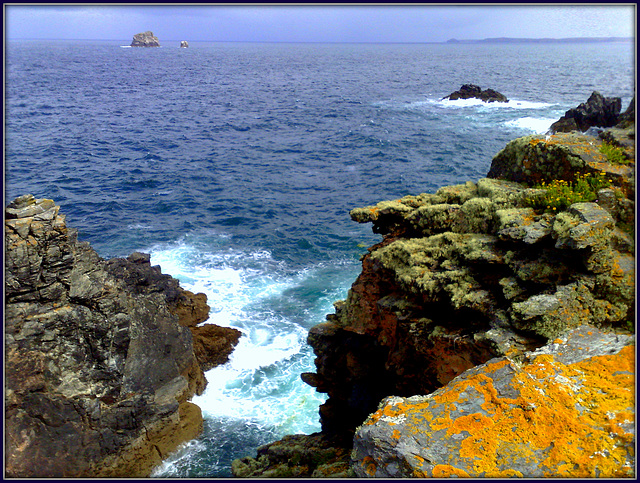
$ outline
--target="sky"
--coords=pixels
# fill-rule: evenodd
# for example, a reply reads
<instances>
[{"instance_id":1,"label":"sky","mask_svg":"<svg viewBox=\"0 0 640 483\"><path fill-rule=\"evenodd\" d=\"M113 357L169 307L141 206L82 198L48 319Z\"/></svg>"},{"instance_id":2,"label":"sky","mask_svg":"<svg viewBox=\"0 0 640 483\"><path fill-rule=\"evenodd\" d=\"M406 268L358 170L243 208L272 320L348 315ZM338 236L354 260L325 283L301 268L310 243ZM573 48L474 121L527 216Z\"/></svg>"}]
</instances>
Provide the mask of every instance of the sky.
<instances>
[{"instance_id":1,"label":"sky","mask_svg":"<svg viewBox=\"0 0 640 483\"><path fill-rule=\"evenodd\" d=\"M636 4L553 4L549 5L519 4L444 4L438 5L430 4L314 4L190 4L76 4L56 5L4 3L4 39L82 39L131 41L134 34L151 30L163 45L163 41L335 42L443 42L453 38L461 40L500 37L534 38L597 37L635 37Z\"/></svg>"}]
</instances>

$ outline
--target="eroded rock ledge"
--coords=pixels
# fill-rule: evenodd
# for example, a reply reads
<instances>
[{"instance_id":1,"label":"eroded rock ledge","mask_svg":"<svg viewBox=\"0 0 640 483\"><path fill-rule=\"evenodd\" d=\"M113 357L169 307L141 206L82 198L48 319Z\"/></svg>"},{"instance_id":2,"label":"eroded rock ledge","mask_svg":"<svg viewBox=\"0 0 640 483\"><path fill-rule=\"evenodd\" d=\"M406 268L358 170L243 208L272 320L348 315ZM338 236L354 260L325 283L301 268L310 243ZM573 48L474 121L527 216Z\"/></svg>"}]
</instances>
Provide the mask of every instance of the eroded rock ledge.
<instances>
[{"instance_id":1,"label":"eroded rock ledge","mask_svg":"<svg viewBox=\"0 0 640 483\"><path fill-rule=\"evenodd\" d=\"M27 195L14 200L5 210L5 355L5 399L6 475L10 477L144 477L182 442L192 439L202 430L201 410L189 401L192 395L201 393L206 386L203 370L225 361L240 336L238 331L210 325L196 326L207 319L209 310L205 294L193 294L182 289L177 281L149 264L149 254L134 253L126 259L103 260L87 243L77 242L77 231L66 226L65 218L53 201ZM200 337L198 331L212 331L212 337Z\"/></svg>"},{"instance_id":2,"label":"eroded rock ledge","mask_svg":"<svg viewBox=\"0 0 640 483\"><path fill-rule=\"evenodd\" d=\"M370 248L362 260L362 271L344 301L335 303L335 313L310 330L308 341L316 355L316 372L301 375L304 381L330 396L320 410L322 433L299 438L285 452L286 440L261 447L258 458L244 458L233 463L235 475L270 476L294 476L542 476L632 476L635 463L633 453L633 356L635 308L635 128L609 128L596 137L576 132L516 139L495 156L487 178L353 210L350 216L357 222L372 223L374 232L384 235L382 242ZM576 180L576 175L609 180L592 201L577 202L560 211L540 209L534 202L547 193L535 184ZM577 440L559 439L552 459L536 425L544 423L551 400L564 389L566 399L550 406L567 416L561 424L576 424ZM499 441L503 436L487 429L510 424L536 440L531 452L520 451L526 440L509 449ZM334 458L315 462L292 449L331 440ZM622 164L612 162L600 149L605 142L622 150ZM588 354L573 340L594 333L591 343L603 351ZM611 431L611 437L587 443L585 434ZM562 379L565 388L549 387L543 398L532 393ZM568 457L579 440L584 449ZM601 390L603 399L588 399ZM538 378L526 384L527 373Z\"/></svg>"}]
</instances>

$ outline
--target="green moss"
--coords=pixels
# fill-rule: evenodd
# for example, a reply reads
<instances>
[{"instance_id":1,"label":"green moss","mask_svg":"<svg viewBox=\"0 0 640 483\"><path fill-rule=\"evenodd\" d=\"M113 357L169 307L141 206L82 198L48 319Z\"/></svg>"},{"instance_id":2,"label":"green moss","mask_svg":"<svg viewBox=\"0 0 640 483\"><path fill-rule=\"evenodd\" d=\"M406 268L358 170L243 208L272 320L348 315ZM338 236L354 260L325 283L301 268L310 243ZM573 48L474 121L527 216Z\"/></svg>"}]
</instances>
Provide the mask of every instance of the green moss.
<instances>
[{"instance_id":1,"label":"green moss","mask_svg":"<svg viewBox=\"0 0 640 483\"><path fill-rule=\"evenodd\" d=\"M443 203L441 204L429 205L421 206L411 213L407 218L413 226L421 230L425 236L426 236L450 230L460 206L457 204L451 204Z\"/></svg>"},{"instance_id":2,"label":"green moss","mask_svg":"<svg viewBox=\"0 0 640 483\"><path fill-rule=\"evenodd\" d=\"M576 216L566 212L563 212L558 214L555 218L553 225L553 231L555 238L560 239L568 239L570 236L570 230L580 224L580 220Z\"/></svg>"},{"instance_id":3,"label":"green moss","mask_svg":"<svg viewBox=\"0 0 640 483\"><path fill-rule=\"evenodd\" d=\"M599 150L607 159L610 163L620 165L627 165L631 162L626 156L623 149L612 144L606 142L601 145Z\"/></svg>"},{"instance_id":4,"label":"green moss","mask_svg":"<svg viewBox=\"0 0 640 483\"><path fill-rule=\"evenodd\" d=\"M488 233L492 232L496 223L496 206L493 201L487 198L474 198L465 202L460 208L457 218L453 224L452 231L459 233Z\"/></svg>"},{"instance_id":5,"label":"green moss","mask_svg":"<svg viewBox=\"0 0 640 483\"><path fill-rule=\"evenodd\" d=\"M476 184L470 181L469 181L464 184L441 187L441 188L437 190L436 195L444 199L444 203L458 204L462 204L471 199L479 195Z\"/></svg>"},{"instance_id":6,"label":"green moss","mask_svg":"<svg viewBox=\"0 0 640 483\"><path fill-rule=\"evenodd\" d=\"M618 222L616 225L620 230L627 234L632 236L632 238L635 234L635 223Z\"/></svg>"},{"instance_id":7,"label":"green moss","mask_svg":"<svg viewBox=\"0 0 640 483\"><path fill-rule=\"evenodd\" d=\"M516 182L498 179L486 178L478 180L478 196L489 198L494 204L498 205L502 208L507 208L517 206L522 202L526 186Z\"/></svg>"}]
</instances>

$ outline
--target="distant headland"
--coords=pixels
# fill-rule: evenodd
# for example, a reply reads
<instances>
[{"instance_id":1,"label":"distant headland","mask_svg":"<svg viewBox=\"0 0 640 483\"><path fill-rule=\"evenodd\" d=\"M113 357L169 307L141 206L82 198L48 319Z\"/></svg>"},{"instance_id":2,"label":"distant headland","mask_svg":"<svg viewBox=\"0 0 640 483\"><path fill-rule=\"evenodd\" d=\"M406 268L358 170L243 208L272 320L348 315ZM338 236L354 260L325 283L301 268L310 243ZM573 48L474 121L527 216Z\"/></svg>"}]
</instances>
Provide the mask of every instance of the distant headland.
<instances>
[{"instance_id":1,"label":"distant headland","mask_svg":"<svg viewBox=\"0 0 640 483\"><path fill-rule=\"evenodd\" d=\"M616 42L626 42L635 40L631 37L585 37L563 38L522 38L500 37L498 38L472 39L462 40L452 38L443 43L450 43L448 44L459 43L471 44L476 43L576 43L574 42L589 43Z\"/></svg>"}]
</instances>

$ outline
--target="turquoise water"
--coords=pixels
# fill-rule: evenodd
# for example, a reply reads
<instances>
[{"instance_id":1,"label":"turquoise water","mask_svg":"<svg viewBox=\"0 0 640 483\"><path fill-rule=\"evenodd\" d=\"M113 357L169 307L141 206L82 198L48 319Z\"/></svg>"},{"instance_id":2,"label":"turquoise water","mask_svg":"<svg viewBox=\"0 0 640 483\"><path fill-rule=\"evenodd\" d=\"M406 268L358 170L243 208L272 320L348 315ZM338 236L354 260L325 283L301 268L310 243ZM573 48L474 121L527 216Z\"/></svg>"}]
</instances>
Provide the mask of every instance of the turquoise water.
<instances>
[{"instance_id":1,"label":"turquoise water","mask_svg":"<svg viewBox=\"0 0 640 483\"><path fill-rule=\"evenodd\" d=\"M494 155L512 138L544 131L568 109L586 101L593 90L622 98L625 109L635 90L632 44L531 44L497 45L191 43L189 48L123 49L128 42L20 42L6 45L6 100L5 203L24 193L56 200L70 225L104 257L125 256L136 250L152 253L152 260L189 290L206 293L211 307L210 322L238 328L244 334L229 363L207 372L208 389L194 400L203 410L206 428L201 437L184 446L153 474L158 477L230 476L230 461L286 434L319 431L318 407L326 397L300 381L300 372L314 371L313 353L306 344L307 330L333 312L332 303L343 298L360 271L359 257L380 238L348 218L350 209L484 177ZM440 100L466 82L498 90L511 100L506 104Z\"/></svg>"}]
</instances>

